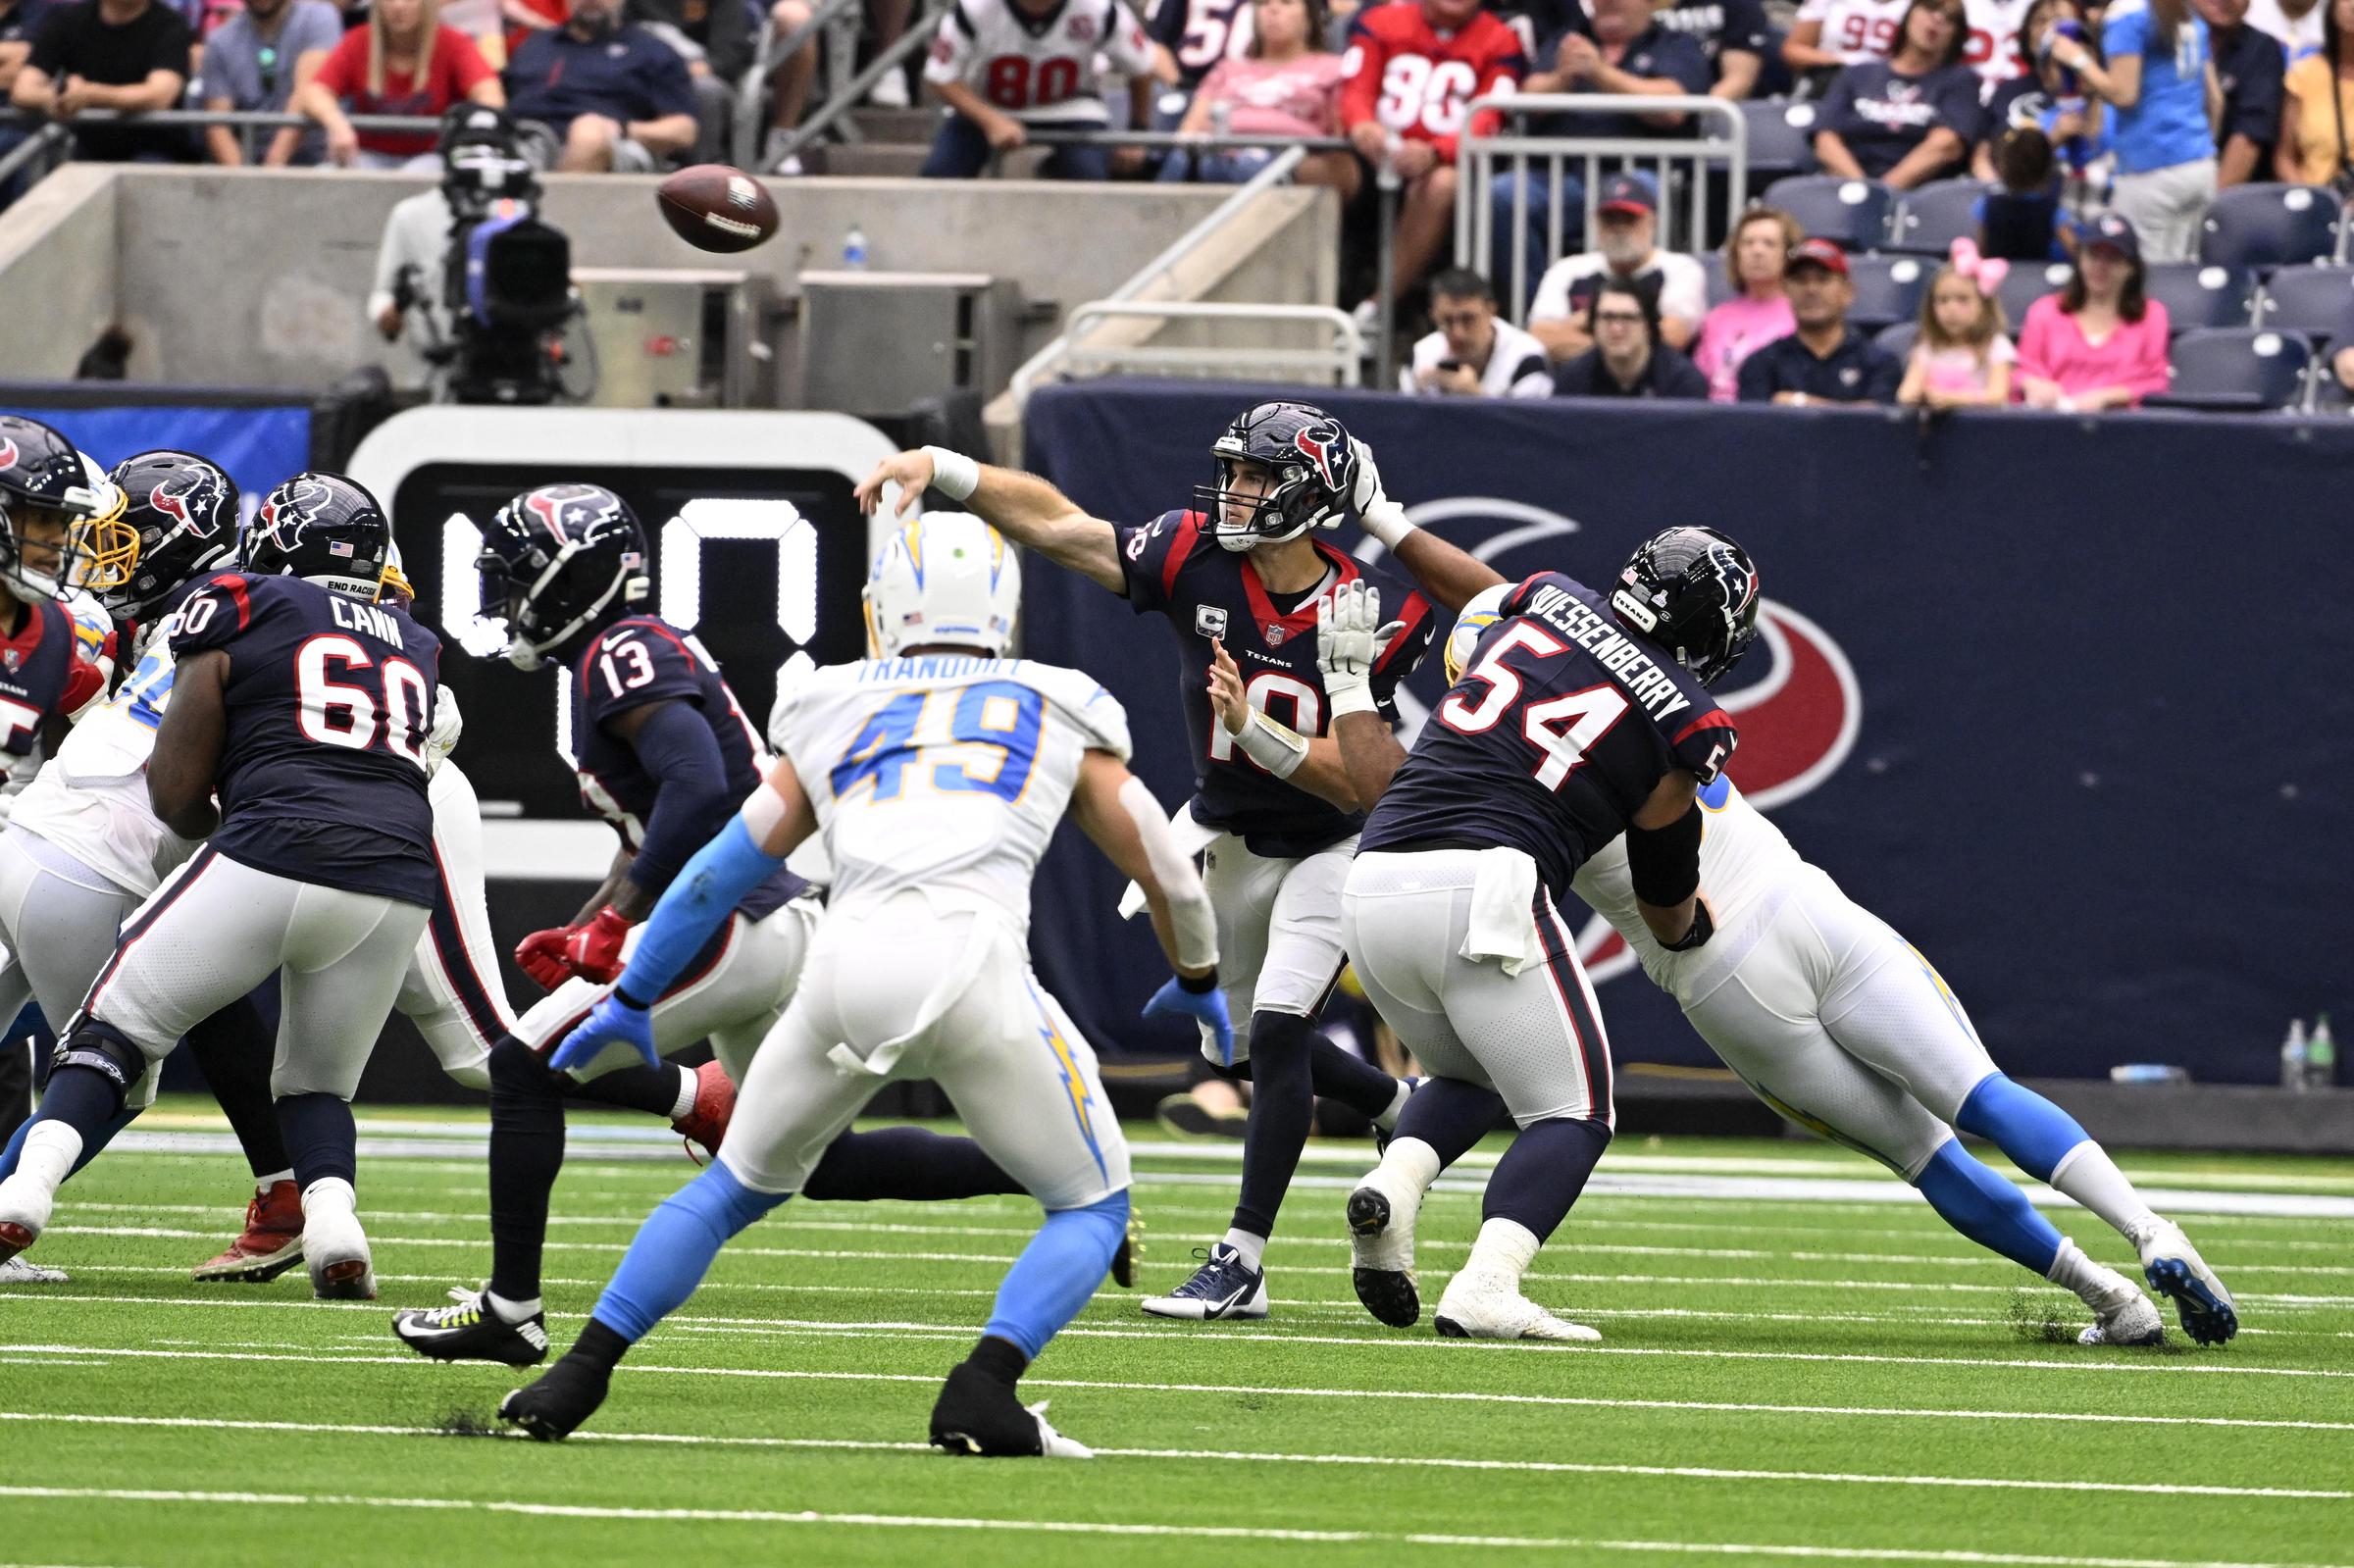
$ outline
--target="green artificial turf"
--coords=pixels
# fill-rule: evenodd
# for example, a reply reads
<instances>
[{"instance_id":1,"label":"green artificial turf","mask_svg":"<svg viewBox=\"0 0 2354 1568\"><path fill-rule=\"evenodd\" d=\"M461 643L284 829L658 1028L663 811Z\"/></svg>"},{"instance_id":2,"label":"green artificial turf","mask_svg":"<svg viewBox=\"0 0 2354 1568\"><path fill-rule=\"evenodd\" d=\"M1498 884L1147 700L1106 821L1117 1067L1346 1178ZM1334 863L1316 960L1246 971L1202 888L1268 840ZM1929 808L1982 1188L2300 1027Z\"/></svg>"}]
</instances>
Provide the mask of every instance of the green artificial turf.
<instances>
[{"instance_id":1,"label":"green artificial turf","mask_svg":"<svg viewBox=\"0 0 2354 1568\"><path fill-rule=\"evenodd\" d=\"M2076 1301L1955 1237L1869 1163L1819 1143L1623 1140L1537 1267L1530 1293L1606 1334L1601 1346L1491 1345L1438 1340L1426 1314L1478 1226L1477 1168L1458 1170L1423 1212L1423 1325L1388 1331L1352 1297L1340 1202L1370 1149L1315 1145L1268 1256L1276 1316L1260 1326L1162 1324L1109 1284L1025 1383L1063 1430L1103 1451L1093 1464L954 1460L919 1447L938 1378L964 1352L1036 1211L1012 1198L935 1206L789 1204L723 1253L703 1290L627 1360L597 1420L561 1446L479 1437L515 1372L420 1362L388 1337L391 1307L431 1304L488 1266L480 1119L382 1111L364 1125L361 1195L384 1299L369 1305L312 1303L300 1270L268 1287L195 1286L184 1275L233 1232L244 1171L232 1153L119 1147L70 1186L34 1260L73 1271L70 1285L0 1289L0 1561L25 1564L864 1562L1356 1562L1840 1560L2120 1564L2354 1563L2354 1220L2176 1211L2239 1299L2246 1331L2226 1348L2082 1349ZM644 1212L693 1174L625 1124L582 1117L549 1236L551 1332L565 1346ZM1227 1221L1232 1146L1138 1157L1148 1288L1170 1288ZM2123 1162L2147 1188L2249 1199L2354 1196L2354 1171L2328 1161L2156 1155ZM2128 1268L2125 1246L2088 1214L2053 1214L2096 1258ZM215 1126L180 1103L146 1128Z\"/></svg>"}]
</instances>

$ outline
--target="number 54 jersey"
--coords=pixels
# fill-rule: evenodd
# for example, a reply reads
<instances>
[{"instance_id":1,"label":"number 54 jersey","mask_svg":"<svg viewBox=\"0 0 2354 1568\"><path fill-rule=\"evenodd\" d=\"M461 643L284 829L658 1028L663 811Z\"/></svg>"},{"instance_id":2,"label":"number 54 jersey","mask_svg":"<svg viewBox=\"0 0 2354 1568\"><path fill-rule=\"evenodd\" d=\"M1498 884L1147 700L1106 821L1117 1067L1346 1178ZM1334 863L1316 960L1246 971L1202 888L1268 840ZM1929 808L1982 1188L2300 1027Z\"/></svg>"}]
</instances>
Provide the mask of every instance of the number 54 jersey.
<instances>
[{"instance_id":1,"label":"number 54 jersey","mask_svg":"<svg viewBox=\"0 0 2354 1568\"><path fill-rule=\"evenodd\" d=\"M1132 747L1124 709L1093 678L1073 670L1023 660L934 654L827 667L812 674L780 706L771 729L813 803L835 870L830 908L840 909L913 888L971 907L977 903L1003 910L1026 931L1033 875L1064 814L1087 750L1103 750L1125 763Z\"/></svg>"}]
</instances>

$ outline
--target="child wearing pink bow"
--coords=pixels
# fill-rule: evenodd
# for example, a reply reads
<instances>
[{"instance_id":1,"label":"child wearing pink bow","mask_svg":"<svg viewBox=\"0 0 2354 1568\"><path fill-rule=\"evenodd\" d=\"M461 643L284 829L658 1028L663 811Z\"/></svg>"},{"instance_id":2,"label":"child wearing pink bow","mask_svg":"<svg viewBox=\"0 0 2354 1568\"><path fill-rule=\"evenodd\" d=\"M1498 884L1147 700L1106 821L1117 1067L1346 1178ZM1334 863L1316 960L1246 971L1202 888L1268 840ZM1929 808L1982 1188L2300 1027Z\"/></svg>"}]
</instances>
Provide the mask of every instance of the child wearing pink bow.
<instances>
[{"instance_id":1,"label":"child wearing pink bow","mask_svg":"<svg viewBox=\"0 0 2354 1568\"><path fill-rule=\"evenodd\" d=\"M2015 350L2006 334L2003 315L1996 293L2009 268L2006 261L1983 257L1972 239L1959 238L1953 242L1949 264L1939 272L1923 301L1918 334L1898 396L1899 403L1938 410L1968 407L1998 407L2009 401Z\"/></svg>"}]
</instances>

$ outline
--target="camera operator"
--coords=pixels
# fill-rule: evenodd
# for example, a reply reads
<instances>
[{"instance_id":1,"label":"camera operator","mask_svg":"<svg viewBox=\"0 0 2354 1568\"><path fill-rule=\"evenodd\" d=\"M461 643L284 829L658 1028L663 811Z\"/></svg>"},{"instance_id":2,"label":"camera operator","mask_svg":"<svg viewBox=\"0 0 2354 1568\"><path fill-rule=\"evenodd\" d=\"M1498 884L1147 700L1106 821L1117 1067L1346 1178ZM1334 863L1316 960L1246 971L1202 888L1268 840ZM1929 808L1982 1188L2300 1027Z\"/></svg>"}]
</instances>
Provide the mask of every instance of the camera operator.
<instances>
[{"instance_id":1,"label":"camera operator","mask_svg":"<svg viewBox=\"0 0 2354 1568\"><path fill-rule=\"evenodd\" d=\"M527 132L504 111L468 104L444 114L438 141L444 174L438 186L396 203L384 228L368 314L386 342L408 337L412 351L397 383L449 401L544 403L564 395L549 345L554 331L574 313L565 237L537 220L536 162ZM408 331L410 314L418 316L417 331Z\"/></svg>"}]
</instances>

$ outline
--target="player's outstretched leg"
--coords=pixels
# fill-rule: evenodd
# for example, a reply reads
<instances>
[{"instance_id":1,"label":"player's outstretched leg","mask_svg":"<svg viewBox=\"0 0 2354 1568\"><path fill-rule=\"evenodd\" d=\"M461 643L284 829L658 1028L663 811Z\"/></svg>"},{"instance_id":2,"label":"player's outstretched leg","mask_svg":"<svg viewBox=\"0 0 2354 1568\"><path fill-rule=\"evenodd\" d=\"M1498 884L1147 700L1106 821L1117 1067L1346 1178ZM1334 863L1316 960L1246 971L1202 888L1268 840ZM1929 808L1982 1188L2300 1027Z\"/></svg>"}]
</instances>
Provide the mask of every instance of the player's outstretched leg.
<instances>
[{"instance_id":1,"label":"player's outstretched leg","mask_svg":"<svg viewBox=\"0 0 2354 1568\"><path fill-rule=\"evenodd\" d=\"M1125 1188L1090 1205L1049 1213L1044 1225L1006 1274L985 1332L969 1356L950 1373L931 1413L929 1442L953 1454L1093 1458L1092 1450L1056 1432L1045 1418L1046 1403L1025 1407L1018 1394L1018 1379L1047 1343L1080 1312L1104 1277L1114 1252L1126 1237L1131 1205Z\"/></svg>"},{"instance_id":2,"label":"player's outstretched leg","mask_svg":"<svg viewBox=\"0 0 2354 1568\"><path fill-rule=\"evenodd\" d=\"M2153 1211L2103 1149L2060 1106L1997 1072L1983 1078L1970 1091L1952 1120L1956 1128L1993 1141L2024 1171L2101 1216L2136 1247L2149 1285L2175 1301L2184 1331L2199 1343L2222 1343L2238 1332L2235 1306L2227 1290L2191 1245L2179 1226Z\"/></svg>"},{"instance_id":3,"label":"player's outstretched leg","mask_svg":"<svg viewBox=\"0 0 2354 1568\"><path fill-rule=\"evenodd\" d=\"M792 1195L763 1192L745 1186L723 1161L716 1162L656 1209L641 1227L574 1346L532 1385L509 1393L499 1406L499 1417L541 1441L558 1441L575 1430L603 1403L612 1371L629 1347L691 1296L724 1242Z\"/></svg>"},{"instance_id":4,"label":"player's outstretched leg","mask_svg":"<svg viewBox=\"0 0 2354 1568\"><path fill-rule=\"evenodd\" d=\"M1599 1340L1599 1331L1559 1318L1521 1294L1522 1278L1539 1248L1565 1217L1611 1138L1611 1127L1597 1118L1552 1118L1523 1127L1492 1174L1483 1202L1483 1225L1469 1258L1442 1293L1434 1325L1444 1337L1515 1340Z\"/></svg>"},{"instance_id":5,"label":"player's outstretched leg","mask_svg":"<svg viewBox=\"0 0 2354 1568\"><path fill-rule=\"evenodd\" d=\"M2164 1331L2156 1308L2128 1279L2094 1262L2031 1206L2017 1187L1965 1152L1958 1139L1949 1139L1937 1148L1913 1183L1941 1217L1964 1237L2076 1293L2095 1314L2096 1322L2079 1336L2080 1343L2145 1345L2160 1342Z\"/></svg>"},{"instance_id":6,"label":"player's outstretched leg","mask_svg":"<svg viewBox=\"0 0 2354 1568\"><path fill-rule=\"evenodd\" d=\"M0 1183L0 1264L31 1246L48 1224L57 1189L112 1137L126 1119L126 1091L138 1083L150 1066L143 1052L112 1027L87 1019L65 1041L33 1120L21 1130L15 1167Z\"/></svg>"},{"instance_id":7,"label":"player's outstretched leg","mask_svg":"<svg viewBox=\"0 0 2354 1568\"><path fill-rule=\"evenodd\" d=\"M191 1271L194 1281L220 1283L265 1283L303 1263L303 1206L270 1088L275 1008L263 1008L252 995L222 1008L189 1031L184 1040L246 1156L255 1184L241 1229L226 1249Z\"/></svg>"},{"instance_id":8,"label":"player's outstretched leg","mask_svg":"<svg viewBox=\"0 0 2354 1568\"><path fill-rule=\"evenodd\" d=\"M1353 1282L1359 1300L1376 1319L1392 1327L1408 1328L1419 1320L1420 1303L1414 1266L1414 1232L1421 1200L1436 1177L1495 1126L1503 1104L1495 1091L1463 1081L1433 1077L1423 1081L1405 1105L1394 1134L1386 1142L1381 1161L1348 1196L1346 1211L1353 1248Z\"/></svg>"}]
</instances>

